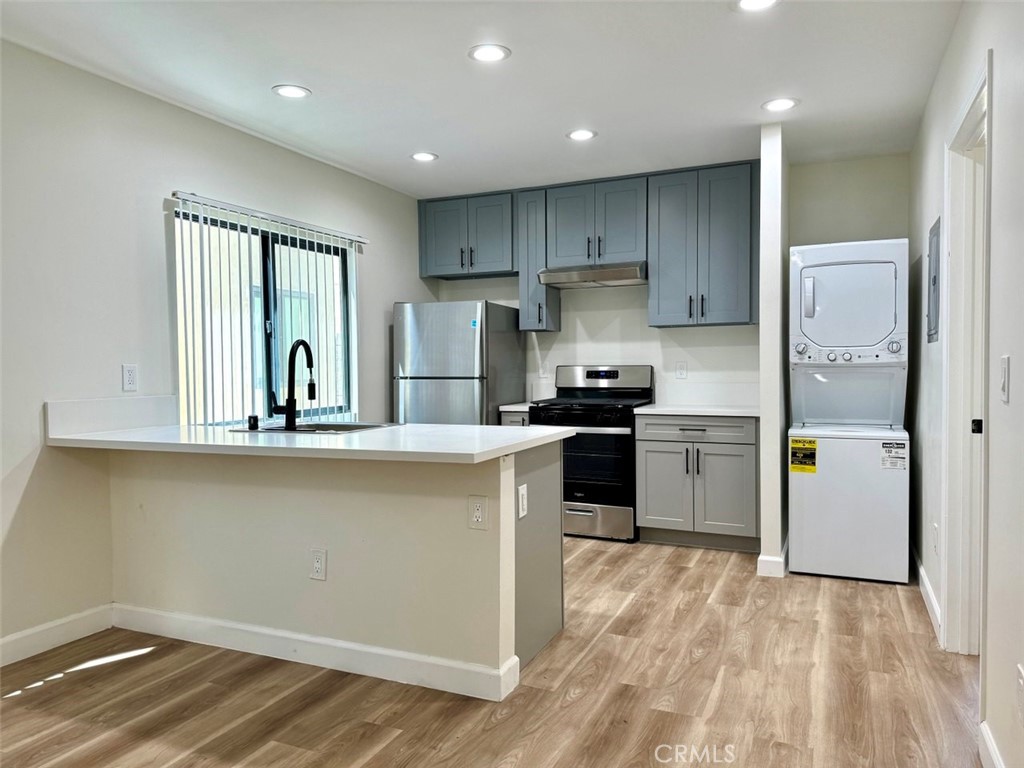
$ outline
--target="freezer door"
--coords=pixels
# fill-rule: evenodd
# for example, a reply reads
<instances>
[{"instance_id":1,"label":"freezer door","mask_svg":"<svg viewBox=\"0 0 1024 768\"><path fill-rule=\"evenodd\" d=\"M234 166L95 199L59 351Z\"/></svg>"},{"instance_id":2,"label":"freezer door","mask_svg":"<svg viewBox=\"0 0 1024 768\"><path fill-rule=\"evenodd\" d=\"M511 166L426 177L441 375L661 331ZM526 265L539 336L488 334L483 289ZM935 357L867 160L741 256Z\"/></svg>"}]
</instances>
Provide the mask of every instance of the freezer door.
<instances>
[{"instance_id":1,"label":"freezer door","mask_svg":"<svg viewBox=\"0 0 1024 768\"><path fill-rule=\"evenodd\" d=\"M395 402L394 407L395 418L400 423L433 424L466 424L475 425L485 423L484 407L485 403L486 379L396 379L394 383Z\"/></svg>"},{"instance_id":2,"label":"freezer door","mask_svg":"<svg viewBox=\"0 0 1024 768\"><path fill-rule=\"evenodd\" d=\"M486 375L487 362L483 342L486 320L483 302L468 301L462 302L414 303L396 303L394 309L394 364L393 375L397 377L453 377L478 378Z\"/></svg>"}]
</instances>

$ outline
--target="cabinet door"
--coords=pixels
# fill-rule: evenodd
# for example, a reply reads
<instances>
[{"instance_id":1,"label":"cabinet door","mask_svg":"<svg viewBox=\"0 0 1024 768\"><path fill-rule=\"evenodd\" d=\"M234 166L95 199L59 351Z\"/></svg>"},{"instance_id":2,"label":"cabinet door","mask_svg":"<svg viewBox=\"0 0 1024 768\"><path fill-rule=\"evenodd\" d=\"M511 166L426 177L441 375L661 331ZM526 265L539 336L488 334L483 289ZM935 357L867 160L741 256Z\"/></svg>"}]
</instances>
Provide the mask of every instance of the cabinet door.
<instances>
[{"instance_id":1,"label":"cabinet door","mask_svg":"<svg viewBox=\"0 0 1024 768\"><path fill-rule=\"evenodd\" d=\"M440 276L466 274L467 270L468 233L467 218L467 199L430 202L425 205L425 271L427 276Z\"/></svg>"},{"instance_id":2,"label":"cabinet door","mask_svg":"<svg viewBox=\"0 0 1024 768\"><path fill-rule=\"evenodd\" d=\"M648 193L648 303L650 326L677 326L696 324L699 294L697 284L698 204L698 172L684 172L650 177Z\"/></svg>"},{"instance_id":3,"label":"cabinet door","mask_svg":"<svg viewBox=\"0 0 1024 768\"><path fill-rule=\"evenodd\" d=\"M519 269L520 302L519 323L520 330L531 331L560 331L560 292L554 288L541 285L537 273L546 266L546 201L544 189L517 193L516 200L516 245Z\"/></svg>"},{"instance_id":4,"label":"cabinet door","mask_svg":"<svg viewBox=\"0 0 1024 768\"><path fill-rule=\"evenodd\" d=\"M643 261L647 259L647 177L600 182L595 185L595 230L596 234L595 255L597 263L617 263Z\"/></svg>"},{"instance_id":5,"label":"cabinet door","mask_svg":"<svg viewBox=\"0 0 1024 768\"><path fill-rule=\"evenodd\" d=\"M757 533L757 481L756 450L754 445L708 444L694 444L695 459L694 510L694 531L754 537Z\"/></svg>"},{"instance_id":6,"label":"cabinet door","mask_svg":"<svg viewBox=\"0 0 1024 768\"><path fill-rule=\"evenodd\" d=\"M690 531L694 530L694 468L695 450L693 444L653 441L636 441L637 472L636 477L636 514L638 526L654 528Z\"/></svg>"},{"instance_id":7,"label":"cabinet door","mask_svg":"<svg viewBox=\"0 0 1024 768\"><path fill-rule=\"evenodd\" d=\"M594 184L547 189L547 248L546 259L548 268L566 267L594 263Z\"/></svg>"},{"instance_id":8,"label":"cabinet door","mask_svg":"<svg viewBox=\"0 0 1024 768\"><path fill-rule=\"evenodd\" d=\"M700 323L717 324L751 322L751 211L750 166L746 164L699 170L698 282L698 314Z\"/></svg>"},{"instance_id":9,"label":"cabinet door","mask_svg":"<svg viewBox=\"0 0 1024 768\"><path fill-rule=\"evenodd\" d=\"M512 201L511 194L499 194L471 198L467 200L468 223L468 256L467 263L468 271L473 274L504 273L512 272L513 266L512 235Z\"/></svg>"}]
</instances>

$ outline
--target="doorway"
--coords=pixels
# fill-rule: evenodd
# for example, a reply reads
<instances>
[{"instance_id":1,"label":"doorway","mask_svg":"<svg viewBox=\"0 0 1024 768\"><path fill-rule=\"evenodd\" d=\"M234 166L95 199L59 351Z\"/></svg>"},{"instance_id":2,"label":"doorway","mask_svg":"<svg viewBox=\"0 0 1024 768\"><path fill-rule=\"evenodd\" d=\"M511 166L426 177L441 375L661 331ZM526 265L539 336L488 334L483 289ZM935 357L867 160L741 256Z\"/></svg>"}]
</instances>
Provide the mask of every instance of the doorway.
<instances>
[{"instance_id":1,"label":"doorway","mask_svg":"<svg viewBox=\"0 0 1024 768\"><path fill-rule=\"evenodd\" d=\"M991 66L989 62L951 134L946 153L944 232L940 231L941 251L946 257L945 349L944 416L946 452L940 556L942 589L940 644L946 650L967 654L980 653L982 629L982 555L987 503L987 439L984 426L987 420L988 351L990 150L988 139L990 131L989 86Z\"/></svg>"}]
</instances>

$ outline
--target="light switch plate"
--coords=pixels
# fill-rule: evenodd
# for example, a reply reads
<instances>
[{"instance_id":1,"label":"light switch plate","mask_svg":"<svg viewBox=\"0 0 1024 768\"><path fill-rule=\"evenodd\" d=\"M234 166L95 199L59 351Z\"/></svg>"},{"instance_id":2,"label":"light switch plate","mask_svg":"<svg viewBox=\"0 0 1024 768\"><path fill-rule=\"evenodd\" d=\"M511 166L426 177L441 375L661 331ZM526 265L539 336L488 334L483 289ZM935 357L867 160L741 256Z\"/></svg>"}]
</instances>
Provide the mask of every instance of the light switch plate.
<instances>
[{"instance_id":1,"label":"light switch plate","mask_svg":"<svg viewBox=\"0 0 1024 768\"><path fill-rule=\"evenodd\" d=\"M518 516L520 519L526 516L528 512L528 503L527 484L518 485Z\"/></svg>"},{"instance_id":2,"label":"light switch plate","mask_svg":"<svg viewBox=\"0 0 1024 768\"><path fill-rule=\"evenodd\" d=\"M1000 397L1003 403L1009 403L1010 389L1010 355L1003 355L1000 359Z\"/></svg>"}]
</instances>

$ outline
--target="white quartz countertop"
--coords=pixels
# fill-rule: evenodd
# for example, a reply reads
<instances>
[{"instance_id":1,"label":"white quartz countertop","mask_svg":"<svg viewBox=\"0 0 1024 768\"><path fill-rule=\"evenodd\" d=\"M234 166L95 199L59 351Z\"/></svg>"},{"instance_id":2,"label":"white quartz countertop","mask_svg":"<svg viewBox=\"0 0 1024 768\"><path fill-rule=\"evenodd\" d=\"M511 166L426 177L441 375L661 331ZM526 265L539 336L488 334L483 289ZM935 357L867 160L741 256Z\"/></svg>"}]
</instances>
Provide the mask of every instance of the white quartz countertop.
<instances>
[{"instance_id":1,"label":"white quartz countertop","mask_svg":"<svg viewBox=\"0 0 1024 768\"><path fill-rule=\"evenodd\" d=\"M528 412L532 402L521 402L523 403L508 404L499 406L499 412Z\"/></svg>"},{"instance_id":2,"label":"white quartz countertop","mask_svg":"<svg viewBox=\"0 0 1024 768\"><path fill-rule=\"evenodd\" d=\"M131 429L70 434L47 434L47 445L59 447L233 455L476 464L564 439L576 434L574 428L410 424L385 427L344 434L290 433L235 431L222 427L184 426L154 426Z\"/></svg>"},{"instance_id":3,"label":"white quartz countertop","mask_svg":"<svg viewBox=\"0 0 1024 768\"><path fill-rule=\"evenodd\" d=\"M667 416L673 415L680 416L710 416L733 417L759 417L759 408L755 406L735 406L685 405L663 404L657 403L634 409L634 414L640 416L656 415Z\"/></svg>"}]
</instances>

